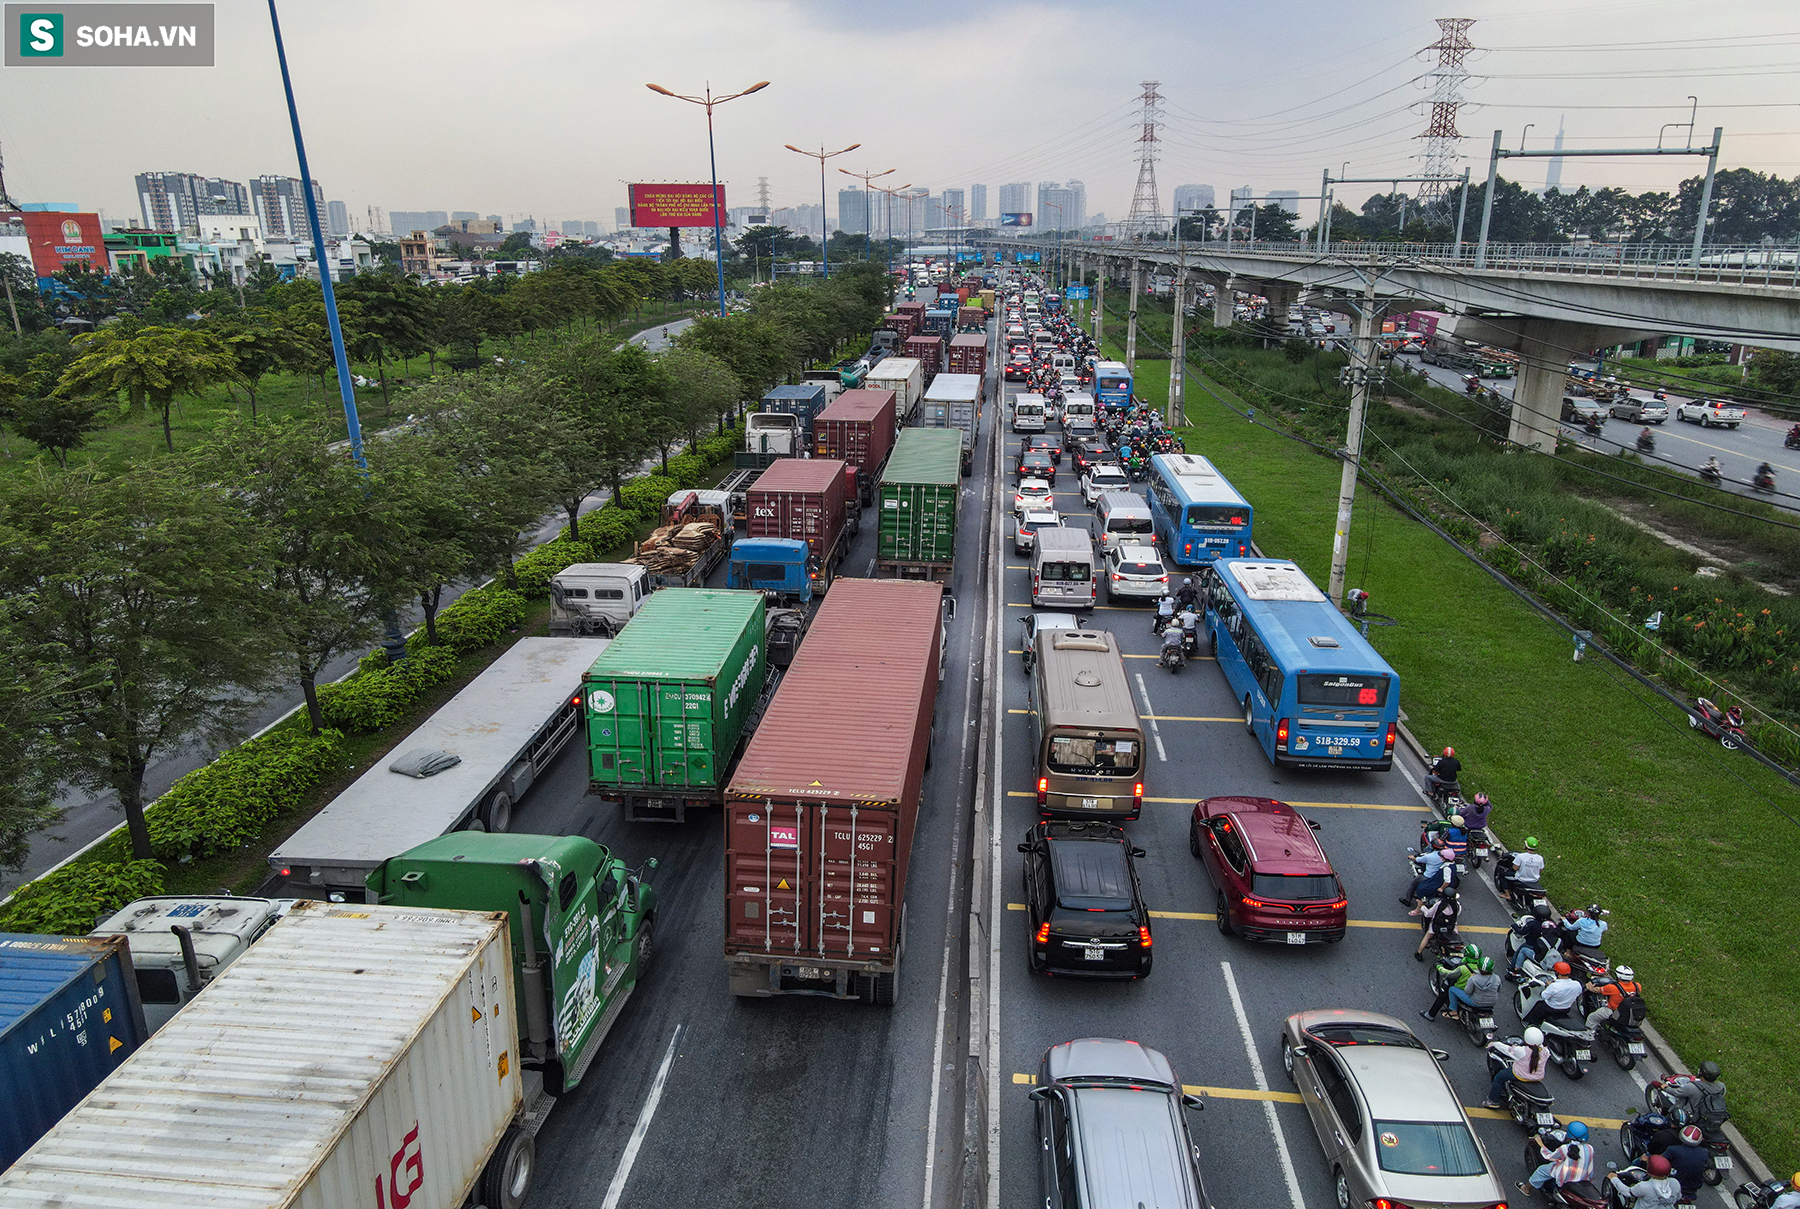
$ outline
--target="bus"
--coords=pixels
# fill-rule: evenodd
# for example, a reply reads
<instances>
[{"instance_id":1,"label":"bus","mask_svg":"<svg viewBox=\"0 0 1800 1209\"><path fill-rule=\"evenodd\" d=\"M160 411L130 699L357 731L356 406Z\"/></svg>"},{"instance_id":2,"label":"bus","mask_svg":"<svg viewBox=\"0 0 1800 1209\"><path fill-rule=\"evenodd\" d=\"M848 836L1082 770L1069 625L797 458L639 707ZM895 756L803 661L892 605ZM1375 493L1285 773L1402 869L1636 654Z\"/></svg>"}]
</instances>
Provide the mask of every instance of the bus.
<instances>
[{"instance_id":1,"label":"bus","mask_svg":"<svg viewBox=\"0 0 1800 1209\"><path fill-rule=\"evenodd\" d=\"M1040 636L1028 686L1028 704L1037 771L1036 796L1038 810L1044 818L1103 818L1113 822L1138 819L1143 801L1144 735L1115 637L1110 632L1082 629L1047 631Z\"/></svg>"},{"instance_id":2,"label":"bus","mask_svg":"<svg viewBox=\"0 0 1800 1209\"><path fill-rule=\"evenodd\" d=\"M1253 511L1248 503L1205 457L1189 454L1153 454L1147 486L1151 513L1158 542L1177 566L1187 568L1202 566L1220 557L1243 557L1251 555Z\"/></svg>"},{"instance_id":3,"label":"bus","mask_svg":"<svg viewBox=\"0 0 1800 1209\"><path fill-rule=\"evenodd\" d=\"M1094 367L1094 395L1103 408L1123 408L1130 405L1132 396L1132 376L1123 363L1114 361L1098 361Z\"/></svg>"},{"instance_id":4,"label":"bus","mask_svg":"<svg viewBox=\"0 0 1800 1209\"><path fill-rule=\"evenodd\" d=\"M1392 767L1399 715L1399 679L1397 674L1294 562L1283 560L1221 558L1202 571L1198 577L1211 651L1242 709L1246 727L1275 766L1386 771Z\"/></svg>"}]
</instances>

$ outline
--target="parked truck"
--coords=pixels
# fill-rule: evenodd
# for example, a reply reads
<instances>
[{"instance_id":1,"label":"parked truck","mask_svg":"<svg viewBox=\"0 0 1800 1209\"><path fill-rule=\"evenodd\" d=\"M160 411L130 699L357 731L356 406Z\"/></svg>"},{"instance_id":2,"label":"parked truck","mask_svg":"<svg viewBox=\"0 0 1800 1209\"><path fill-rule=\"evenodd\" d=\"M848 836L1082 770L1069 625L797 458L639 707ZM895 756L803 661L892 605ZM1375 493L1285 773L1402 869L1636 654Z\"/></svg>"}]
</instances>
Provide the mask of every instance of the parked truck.
<instances>
[{"instance_id":1,"label":"parked truck","mask_svg":"<svg viewBox=\"0 0 1800 1209\"><path fill-rule=\"evenodd\" d=\"M13 1163L147 1040L150 1035L125 939L115 936L86 938L0 933L0 1090L7 1111L0 1113L0 1171Z\"/></svg>"},{"instance_id":2,"label":"parked truck","mask_svg":"<svg viewBox=\"0 0 1800 1209\"><path fill-rule=\"evenodd\" d=\"M809 575L814 596L824 594L831 588L838 567L847 555L851 531L853 490L848 486L852 469L838 459L786 459L769 468L749 491L747 533L752 538L795 538L806 542L809 548Z\"/></svg>"},{"instance_id":3,"label":"parked truck","mask_svg":"<svg viewBox=\"0 0 1800 1209\"><path fill-rule=\"evenodd\" d=\"M527 637L518 642L285 841L268 857L271 867L290 884L338 893L359 893L368 874L388 858L446 833L476 826L493 833L509 830L513 807L581 728L582 677L602 648L595 639Z\"/></svg>"},{"instance_id":4,"label":"parked truck","mask_svg":"<svg viewBox=\"0 0 1800 1209\"><path fill-rule=\"evenodd\" d=\"M596 659L583 678L584 720L589 769L589 794L619 805L626 821L684 821L688 809L720 804L730 773L768 698L767 611L761 592L695 589L659 592L640 613L631 626Z\"/></svg>"},{"instance_id":5,"label":"parked truck","mask_svg":"<svg viewBox=\"0 0 1800 1209\"><path fill-rule=\"evenodd\" d=\"M147 1029L153 1033L243 954L294 905L295 900L219 895L215 896L155 896L133 901L99 924L90 935L97 938L118 937L126 941Z\"/></svg>"},{"instance_id":6,"label":"parked truck","mask_svg":"<svg viewBox=\"0 0 1800 1209\"><path fill-rule=\"evenodd\" d=\"M895 392L885 389L861 389L844 392L815 422L815 455L820 458L836 458L855 468L860 502L864 508L873 503L874 485L888 459L896 437Z\"/></svg>"},{"instance_id":7,"label":"parked truck","mask_svg":"<svg viewBox=\"0 0 1800 1209\"><path fill-rule=\"evenodd\" d=\"M725 952L730 990L741 997L805 994L891 1005L896 1000L905 886L944 657L943 593L935 583L850 579L820 607L807 638L738 765L726 795Z\"/></svg>"},{"instance_id":8,"label":"parked truck","mask_svg":"<svg viewBox=\"0 0 1800 1209\"><path fill-rule=\"evenodd\" d=\"M635 989L650 954L657 899L646 878L585 837L499 836L464 832L446 836L381 863L368 878L366 904L302 903L0 1176L0 1207L234 1206L238 1209L369 1206L373 1209L521 1209L535 1175L535 1136L562 1094L576 1087Z\"/></svg>"},{"instance_id":9,"label":"parked truck","mask_svg":"<svg viewBox=\"0 0 1800 1209\"><path fill-rule=\"evenodd\" d=\"M552 606L549 631L552 636L573 635L596 635L609 638L625 626L654 589L649 569L637 563L579 563L565 568L551 577L549 583Z\"/></svg>"},{"instance_id":10,"label":"parked truck","mask_svg":"<svg viewBox=\"0 0 1800 1209\"><path fill-rule=\"evenodd\" d=\"M921 427L955 429L962 432L961 473L966 476L972 473L974 444L984 390L983 378L969 374L940 373L933 377L923 400Z\"/></svg>"},{"instance_id":11,"label":"parked truck","mask_svg":"<svg viewBox=\"0 0 1800 1209\"><path fill-rule=\"evenodd\" d=\"M896 313L911 318L911 330L905 334L909 336L923 334L925 330L924 317L929 305L929 299L935 298L935 290L928 287L919 287L913 292L915 296L895 306Z\"/></svg>"},{"instance_id":12,"label":"parked truck","mask_svg":"<svg viewBox=\"0 0 1800 1209\"><path fill-rule=\"evenodd\" d=\"M909 429L901 433L877 491L877 573L883 576L930 579L948 586L953 574L957 510L961 491L961 435L949 430Z\"/></svg>"},{"instance_id":13,"label":"parked truck","mask_svg":"<svg viewBox=\"0 0 1800 1209\"><path fill-rule=\"evenodd\" d=\"M727 576L727 588L761 592L769 603L803 608L813 600L812 557L808 542L798 539L745 537L734 543Z\"/></svg>"},{"instance_id":14,"label":"parked truck","mask_svg":"<svg viewBox=\"0 0 1800 1209\"><path fill-rule=\"evenodd\" d=\"M967 374L985 378L989 343L985 333L977 334L959 334L951 340L946 351L946 371L955 374Z\"/></svg>"},{"instance_id":15,"label":"parked truck","mask_svg":"<svg viewBox=\"0 0 1800 1209\"><path fill-rule=\"evenodd\" d=\"M956 333L959 309L956 298L951 295L950 304L946 305L940 299L940 304L926 311L924 334L937 336L946 342Z\"/></svg>"},{"instance_id":16,"label":"parked truck","mask_svg":"<svg viewBox=\"0 0 1800 1209\"><path fill-rule=\"evenodd\" d=\"M661 523L638 547L627 563L645 567L654 588L687 588L704 586L707 577L729 554L733 523L730 492L686 489L672 493L662 509Z\"/></svg>"},{"instance_id":17,"label":"parked truck","mask_svg":"<svg viewBox=\"0 0 1800 1209\"><path fill-rule=\"evenodd\" d=\"M896 427L904 427L913 421L923 397L926 378L920 360L911 357L893 356L885 359L872 369L865 382L865 389L882 389L894 391L896 398Z\"/></svg>"},{"instance_id":18,"label":"parked truck","mask_svg":"<svg viewBox=\"0 0 1800 1209\"><path fill-rule=\"evenodd\" d=\"M934 334L918 335L907 338L903 346L907 357L917 359L921 364L924 376L928 379L943 369L943 353L948 336Z\"/></svg>"}]
</instances>

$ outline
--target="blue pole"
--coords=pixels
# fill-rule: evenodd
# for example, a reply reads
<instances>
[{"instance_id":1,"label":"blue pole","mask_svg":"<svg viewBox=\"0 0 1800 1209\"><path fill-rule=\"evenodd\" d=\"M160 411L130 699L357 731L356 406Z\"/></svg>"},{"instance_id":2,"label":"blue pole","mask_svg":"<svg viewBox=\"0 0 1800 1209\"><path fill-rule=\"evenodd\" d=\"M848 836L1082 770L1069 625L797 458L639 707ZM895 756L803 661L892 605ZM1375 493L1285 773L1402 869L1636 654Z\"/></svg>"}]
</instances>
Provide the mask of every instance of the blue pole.
<instances>
[{"instance_id":1,"label":"blue pole","mask_svg":"<svg viewBox=\"0 0 1800 1209\"><path fill-rule=\"evenodd\" d=\"M298 159L301 184L313 242L338 381L345 414L353 461L360 470L367 471L353 382L350 375L345 345L338 314L317 203L312 190L312 183L275 4L275 0L268 0L269 12Z\"/></svg>"},{"instance_id":2,"label":"blue pole","mask_svg":"<svg viewBox=\"0 0 1800 1209\"><path fill-rule=\"evenodd\" d=\"M708 88L706 105L709 145L709 160L712 176L712 190L715 218L715 259L717 270L719 317L723 319L727 318L723 261L722 224L713 130L712 103Z\"/></svg>"}]
</instances>

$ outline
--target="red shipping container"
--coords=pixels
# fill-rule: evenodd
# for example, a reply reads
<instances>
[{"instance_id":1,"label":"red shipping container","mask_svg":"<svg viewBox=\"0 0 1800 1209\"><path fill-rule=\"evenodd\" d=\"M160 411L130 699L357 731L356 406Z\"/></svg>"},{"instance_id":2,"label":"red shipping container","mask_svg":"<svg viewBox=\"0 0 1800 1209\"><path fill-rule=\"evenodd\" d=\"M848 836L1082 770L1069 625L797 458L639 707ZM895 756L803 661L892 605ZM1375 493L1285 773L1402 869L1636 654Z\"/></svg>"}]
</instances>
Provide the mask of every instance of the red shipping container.
<instances>
[{"instance_id":1,"label":"red shipping container","mask_svg":"<svg viewBox=\"0 0 1800 1209\"><path fill-rule=\"evenodd\" d=\"M912 323L912 329L911 334L923 331L924 325L924 316L927 309L926 303L916 300L900 303L895 308L896 313L909 317Z\"/></svg>"},{"instance_id":2,"label":"red shipping container","mask_svg":"<svg viewBox=\"0 0 1800 1209\"><path fill-rule=\"evenodd\" d=\"M818 564L814 577L814 592L827 591L835 569L846 524L848 465L837 459L784 458L775 462L759 476L747 493L747 535L751 537L800 539L807 542Z\"/></svg>"},{"instance_id":3,"label":"red shipping container","mask_svg":"<svg viewBox=\"0 0 1800 1209\"><path fill-rule=\"evenodd\" d=\"M970 333L953 337L947 349L947 373L964 374L984 375L987 361L988 338L984 335Z\"/></svg>"},{"instance_id":4,"label":"red shipping container","mask_svg":"<svg viewBox=\"0 0 1800 1209\"><path fill-rule=\"evenodd\" d=\"M843 392L814 422L816 457L839 459L855 467L862 496L867 503L874 484L891 451L896 432L896 397L894 391L878 389L857 389Z\"/></svg>"},{"instance_id":5,"label":"red shipping container","mask_svg":"<svg viewBox=\"0 0 1800 1209\"><path fill-rule=\"evenodd\" d=\"M893 312L886 315L878 322L876 330L884 330L893 331L902 339L914 333L912 317L897 312Z\"/></svg>"},{"instance_id":6,"label":"red shipping container","mask_svg":"<svg viewBox=\"0 0 1800 1209\"><path fill-rule=\"evenodd\" d=\"M944 342L942 336L932 335L908 336L904 342L903 353L906 357L920 359L923 371L927 378L941 371Z\"/></svg>"},{"instance_id":7,"label":"red shipping container","mask_svg":"<svg viewBox=\"0 0 1800 1209\"><path fill-rule=\"evenodd\" d=\"M931 582L849 579L821 607L731 780L725 808L725 947L734 993L761 995L806 990L892 1003L903 900L942 663L941 587Z\"/></svg>"}]
</instances>

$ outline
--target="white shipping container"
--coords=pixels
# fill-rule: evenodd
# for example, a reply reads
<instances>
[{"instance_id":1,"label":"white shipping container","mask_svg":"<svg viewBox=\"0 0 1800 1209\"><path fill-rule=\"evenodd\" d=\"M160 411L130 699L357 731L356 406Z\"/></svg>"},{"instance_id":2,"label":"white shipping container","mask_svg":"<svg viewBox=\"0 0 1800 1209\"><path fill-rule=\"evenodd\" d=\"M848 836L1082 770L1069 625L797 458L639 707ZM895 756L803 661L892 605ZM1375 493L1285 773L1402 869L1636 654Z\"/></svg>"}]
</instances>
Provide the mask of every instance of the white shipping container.
<instances>
[{"instance_id":1,"label":"white shipping container","mask_svg":"<svg viewBox=\"0 0 1800 1209\"><path fill-rule=\"evenodd\" d=\"M922 398L924 387L923 362L918 358L888 357L875 366L865 380L863 388L893 390L896 395L896 426L904 427Z\"/></svg>"},{"instance_id":2,"label":"white shipping container","mask_svg":"<svg viewBox=\"0 0 1800 1209\"><path fill-rule=\"evenodd\" d=\"M513 981L505 914L303 902L270 931L0 1176L0 1207L306 1209L458 1209L521 1104Z\"/></svg>"}]
</instances>

